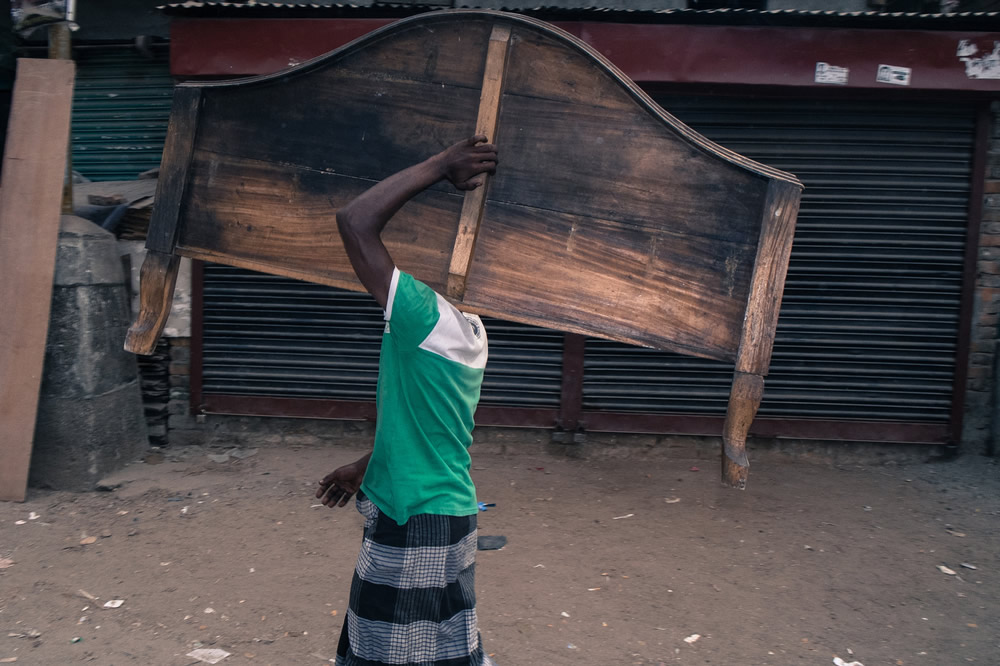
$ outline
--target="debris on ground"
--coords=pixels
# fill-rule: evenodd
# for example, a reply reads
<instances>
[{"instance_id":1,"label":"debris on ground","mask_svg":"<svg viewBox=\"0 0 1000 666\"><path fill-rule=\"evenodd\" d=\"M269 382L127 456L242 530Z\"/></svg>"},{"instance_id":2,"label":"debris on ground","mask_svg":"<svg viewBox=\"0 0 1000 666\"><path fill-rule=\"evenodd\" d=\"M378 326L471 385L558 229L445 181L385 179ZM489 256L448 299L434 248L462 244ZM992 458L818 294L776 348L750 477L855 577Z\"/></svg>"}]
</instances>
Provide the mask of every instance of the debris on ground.
<instances>
[{"instance_id":1,"label":"debris on ground","mask_svg":"<svg viewBox=\"0 0 1000 666\"><path fill-rule=\"evenodd\" d=\"M477 550L500 550L507 544L507 537L500 535L495 536L479 536L477 539Z\"/></svg>"},{"instance_id":2,"label":"debris on ground","mask_svg":"<svg viewBox=\"0 0 1000 666\"><path fill-rule=\"evenodd\" d=\"M865 665L858 661L844 662L840 657L834 657L833 662L836 666L863 666Z\"/></svg>"},{"instance_id":3,"label":"debris on ground","mask_svg":"<svg viewBox=\"0 0 1000 666\"><path fill-rule=\"evenodd\" d=\"M199 648L190 652L185 655L210 664L215 664L230 656L230 653L220 649L214 648Z\"/></svg>"}]
</instances>

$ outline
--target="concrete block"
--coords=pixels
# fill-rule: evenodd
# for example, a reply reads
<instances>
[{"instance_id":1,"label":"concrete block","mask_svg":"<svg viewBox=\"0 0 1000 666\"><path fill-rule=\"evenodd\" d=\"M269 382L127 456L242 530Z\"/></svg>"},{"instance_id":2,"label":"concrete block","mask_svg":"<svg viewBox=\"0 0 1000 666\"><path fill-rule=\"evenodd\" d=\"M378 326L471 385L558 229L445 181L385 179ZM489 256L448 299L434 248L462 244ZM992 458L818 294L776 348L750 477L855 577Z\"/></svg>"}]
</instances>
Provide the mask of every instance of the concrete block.
<instances>
[{"instance_id":1,"label":"concrete block","mask_svg":"<svg viewBox=\"0 0 1000 666\"><path fill-rule=\"evenodd\" d=\"M189 366L187 362L181 363L177 363L171 362L169 365L169 372L171 376L178 375L182 375L186 376L190 374L190 370Z\"/></svg>"},{"instance_id":2,"label":"concrete block","mask_svg":"<svg viewBox=\"0 0 1000 666\"><path fill-rule=\"evenodd\" d=\"M141 396L136 381L104 394L85 398L75 397L66 398L50 397L40 401L36 426L29 479L30 486L73 491L91 491L100 479L140 456L148 446L147 431L142 411Z\"/></svg>"},{"instance_id":3,"label":"concrete block","mask_svg":"<svg viewBox=\"0 0 1000 666\"><path fill-rule=\"evenodd\" d=\"M81 217L62 216L45 359L39 398L29 484L63 490L89 490L99 479L138 456L149 445L136 358L121 347L130 319L122 266L113 235Z\"/></svg>"},{"instance_id":4,"label":"concrete block","mask_svg":"<svg viewBox=\"0 0 1000 666\"><path fill-rule=\"evenodd\" d=\"M995 260L981 260L977 261L977 271L979 275L1000 275L1000 261L993 259Z\"/></svg>"},{"instance_id":5,"label":"concrete block","mask_svg":"<svg viewBox=\"0 0 1000 666\"><path fill-rule=\"evenodd\" d=\"M979 260L995 260L1000 256L1000 252L995 247L989 246L981 246L979 252Z\"/></svg>"},{"instance_id":6,"label":"concrete block","mask_svg":"<svg viewBox=\"0 0 1000 666\"><path fill-rule=\"evenodd\" d=\"M94 223L80 217L65 215L61 219L58 250L53 284L62 286L124 284L124 269L114 235Z\"/></svg>"},{"instance_id":7,"label":"concrete block","mask_svg":"<svg viewBox=\"0 0 1000 666\"><path fill-rule=\"evenodd\" d=\"M979 313L975 320L975 325L979 327L988 327L995 330L998 322L998 315L995 313Z\"/></svg>"},{"instance_id":8,"label":"concrete block","mask_svg":"<svg viewBox=\"0 0 1000 666\"><path fill-rule=\"evenodd\" d=\"M138 372L135 356L123 350L122 343L129 321L123 285L87 285L65 286L58 285L53 288L52 307L47 341L42 393L46 395L65 397L92 395L107 392L135 378Z\"/></svg>"},{"instance_id":9,"label":"concrete block","mask_svg":"<svg viewBox=\"0 0 1000 666\"><path fill-rule=\"evenodd\" d=\"M993 354L981 353L970 353L970 366L992 366L993 362Z\"/></svg>"},{"instance_id":10,"label":"concrete block","mask_svg":"<svg viewBox=\"0 0 1000 666\"><path fill-rule=\"evenodd\" d=\"M168 413L172 415L190 415L189 404L188 400L178 400L172 399L168 402L167 409Z\"/></svg>"},{"instance_id":11,"label":"concrete block","mask_svg":"<svg viewBox=\"0 0 1000 666\"><path fill-rule=\"evenodd\" d=\"M190 391L185 387L173 387L169 389L169 396L170 400L182 400L186 402L190 402Z\"/></svg>"},{"instance_id":12,"label":"concrete block","mask_svg":"<svg viewBox=\"0 0 1000 666\"><path fill-rule=\"evenodd\" d=\"M170 345L170 359L172 363L178 363L189 364L190 358L190 346L178 346ZM1000 256L999 252L997 256Z\"/></svg>"},{"instance_id":13,"label":"concrete block","mask_svg":"<svg viewBox=\"0 0 1000 666\"><path fill-rule=\"evenodd\" d=\"M980 275L977 279L977 283L979 286L993 288L1000 287L1000 276L986 274L988 275Z\"/></svg>"},{"instance_id":14,"label":"concrete block","mask_svg":"<svg viewBox=\"0 0 1000 666\"><path fill-rule=\"evenodd\" d=\"M200 429L203 427L197 421L196 416L186 415L171 414L168 418L167 424L170 431L185 429Z\"/></svg>"}]
</instances>

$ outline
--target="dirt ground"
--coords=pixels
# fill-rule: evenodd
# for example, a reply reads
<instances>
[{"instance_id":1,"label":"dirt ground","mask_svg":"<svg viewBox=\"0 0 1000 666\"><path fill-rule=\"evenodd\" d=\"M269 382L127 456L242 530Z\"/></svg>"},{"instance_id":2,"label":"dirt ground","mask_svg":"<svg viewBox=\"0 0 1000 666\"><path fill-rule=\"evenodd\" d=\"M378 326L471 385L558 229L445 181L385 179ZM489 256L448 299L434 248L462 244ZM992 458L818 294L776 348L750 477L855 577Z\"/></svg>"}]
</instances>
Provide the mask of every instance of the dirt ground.
<instances>
[{"instance_id":1,"label":"dirt ground","mask_svg":"<svg viewBox=\"0 0 1000 666\"><path fill-rule=\"evenodd\" d=\"M833 663L834 656L868 665L1000 664L1000 468L992 459L968 455L946 463L838 467L803 463L757 463L745 493L721 487L715 462L659 459L578 460L539 453L475 453L473 463L480 500L497 504L480 514L480 535L506 535L506 548L478 553L477 585L484 646L500 666L658 664L749 666ZM335 654L363 520L352 507L330 510L311 497L318 477L363 453L352 445L323 448L261 448L249 457L219 460L225 449L168 449L115 475L116 490L81 494L33 490L25 504L0 502L0 664L199 664L186 654L199 647L229 651L222 665L327 663ZM103 608L111 600L124 600L118 608Z\"/></svg>"}]
</instances>

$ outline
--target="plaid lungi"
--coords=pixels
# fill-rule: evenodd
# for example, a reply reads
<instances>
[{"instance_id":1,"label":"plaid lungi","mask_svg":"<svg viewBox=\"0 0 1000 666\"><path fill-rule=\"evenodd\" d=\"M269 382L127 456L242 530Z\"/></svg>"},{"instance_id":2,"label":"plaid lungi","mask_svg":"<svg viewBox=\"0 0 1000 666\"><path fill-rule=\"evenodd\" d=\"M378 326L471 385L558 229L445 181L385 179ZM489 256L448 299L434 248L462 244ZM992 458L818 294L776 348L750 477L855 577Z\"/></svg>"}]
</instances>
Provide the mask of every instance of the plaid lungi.
<instances>
[{"instance_id":1,"label":"plaid lungi","mask_svg":"<svg viewBox=\"0 0 1000 666\"><path fill-rule=\"evenodd\" d=\"M356 504L365 519L363 542L352 582L349 605L337 650L336 666L374 666L384 664L412 666L494 666L481 647L477 620L474 578L477 543L477 516L448 516L425 514L412 516L402 527L382 512L360 492Z\"/></svg>"}]
</instances>

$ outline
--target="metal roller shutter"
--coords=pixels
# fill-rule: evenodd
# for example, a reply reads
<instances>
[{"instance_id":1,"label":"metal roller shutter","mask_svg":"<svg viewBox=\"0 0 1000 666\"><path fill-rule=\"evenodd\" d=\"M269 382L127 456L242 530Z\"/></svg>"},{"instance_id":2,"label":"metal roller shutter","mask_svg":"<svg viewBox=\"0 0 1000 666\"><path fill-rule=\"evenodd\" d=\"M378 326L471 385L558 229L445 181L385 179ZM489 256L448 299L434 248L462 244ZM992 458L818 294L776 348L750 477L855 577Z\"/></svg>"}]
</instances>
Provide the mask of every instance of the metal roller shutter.
<instances>
[{"instance_id":1,"label":"metal roller shutter","mask_svg":"<svg viewBox=\"0 0 1000 666\"><path fill-rule=\"evenodd\" d=\"M368 294L357 293L226 266L205 264L203 284L202 394L375 401L379 349L383 326L382 311ZM485 317L491 352L480 403L484 405L557 408L560 394L563 334Z\"/></svg>"},{"instance_id":2,"label":"metal roller shutter","mask_svg":"<svg viewBox=\"0 0 1000 666\"><path fill-rule=\"evenodd\" d=\"M659 103L704 135L747 156L798 175L805 185L771 365L759 416L947 424L951 411L975 121L974 109L957 104L938 105L858 102L722 99L659 96ZM585 349L584 410L724 416L733 365L589 339Z\"/></svg>"},{"instance_id":3,"label":"metal roller shutter","mask_svg":"<svg viewBox=\"0 0 1000 666\"><path fill-rule=\"evenodd\" d=\"M72 121L72 161L74 170L95 181L134 179L139 173L159 166L166 134L172 98L173 81L169 73L168 60L165 52L157 52L152 59L145 58L131 47L79 48L75 55L77 64Z\"/></svg>"}]
</instances>

